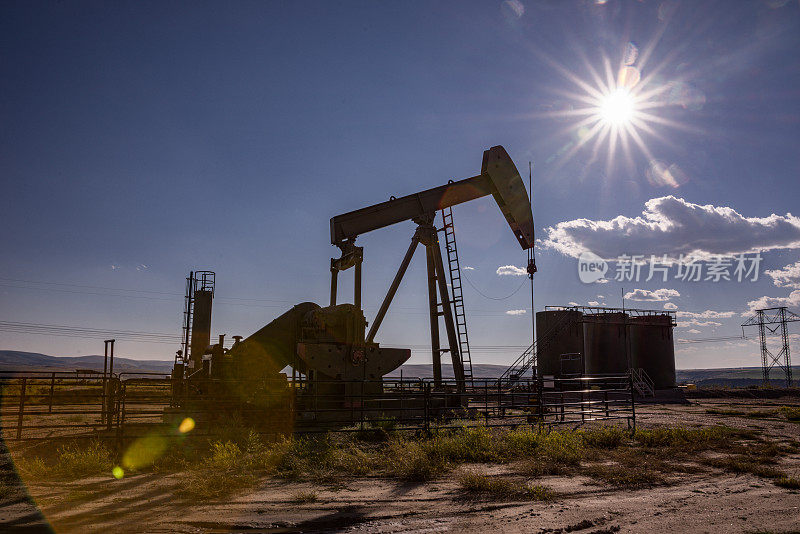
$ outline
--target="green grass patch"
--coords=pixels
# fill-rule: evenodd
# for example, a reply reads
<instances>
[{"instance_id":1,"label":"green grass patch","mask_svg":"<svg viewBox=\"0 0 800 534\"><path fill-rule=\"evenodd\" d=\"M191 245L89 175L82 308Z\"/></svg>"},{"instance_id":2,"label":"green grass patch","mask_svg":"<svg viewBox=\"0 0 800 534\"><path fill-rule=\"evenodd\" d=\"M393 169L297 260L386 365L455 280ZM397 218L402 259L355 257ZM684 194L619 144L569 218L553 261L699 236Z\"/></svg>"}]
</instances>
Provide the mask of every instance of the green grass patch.
<instances>
[{"instance_id":1,"label":"green grass patch","mask_svg":"<svg viewBox=\"0 0 800 534\"><path fill-rule=\"evenodd\" d=\"M111 450L102 442L98 440L87 442L70 442L57 447L54 453L44 456L23 457L18 460L17 465L22 474L37 479L77 479L89 476L110 474L113 466Z\"/></svg>"}]
</instances>

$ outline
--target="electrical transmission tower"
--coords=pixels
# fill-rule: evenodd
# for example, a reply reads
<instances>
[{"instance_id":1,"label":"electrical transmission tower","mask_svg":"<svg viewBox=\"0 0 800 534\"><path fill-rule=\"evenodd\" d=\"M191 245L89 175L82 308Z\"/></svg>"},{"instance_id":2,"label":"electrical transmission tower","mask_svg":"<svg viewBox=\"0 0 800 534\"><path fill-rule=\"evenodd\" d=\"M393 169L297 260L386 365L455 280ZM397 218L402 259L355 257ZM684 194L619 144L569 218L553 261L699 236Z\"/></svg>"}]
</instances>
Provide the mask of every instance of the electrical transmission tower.
<instances>
[{"instance_id":1,"label":"electrical transmission tower","mask_svg":"<svg viewBox=\"0 0 800 534\"><path fill-rule=\"evenodd\" d=\"M769 385L769 377L771 369L776 367L785 371L786 388L792 386L792 374L787 323L800 321L800 316L790 311L785 307L776 307L757 310L754 315L741 325L744 334L744 326L758 326L759 330L763 380L764 386ZM766 339L768 331L770 335L780 335L782 339L782 349L775 355L768 350Z\"/></svg>"}]
</instances>

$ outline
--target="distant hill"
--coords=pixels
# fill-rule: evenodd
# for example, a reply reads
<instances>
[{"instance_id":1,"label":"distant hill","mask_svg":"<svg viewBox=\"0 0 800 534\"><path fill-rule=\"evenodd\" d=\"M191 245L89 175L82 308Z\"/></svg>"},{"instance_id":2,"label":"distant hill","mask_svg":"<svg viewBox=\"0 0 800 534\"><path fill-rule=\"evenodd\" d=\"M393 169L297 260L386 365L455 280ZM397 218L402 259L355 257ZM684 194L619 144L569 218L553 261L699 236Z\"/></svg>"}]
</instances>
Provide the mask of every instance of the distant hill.
<instances>
[{"instance_id":1,"label":"distant hill","mask_svg":"<svg viewBox=\"0 0 800 534\"><path fill-rule=\"evenodd\" d=\"M36 353L8 350L0 350L0 371L73 371L77 369L89 369L102 371L104 357L100 355L70 357L62 356L57 357ZM691 383L701 386L717 385L733 387L743 387L762 384L761 367L742 367L738 368L697 369L676 370L677 383ZM173 362L156 360L138 360L119 357L114 358L114 372L119 373L153 372L167 374L171 372ZM433 377L431 364L406 364L389 376L396 377L401 375L405 378L429 378ZM478 378L498 378L508 367L504 365L488 364L473 364L473 377ZM443 363L443 377L453 378L452 366ZM779 382L783 377L777 370L773 370L771 378ZM800 366L793 366L793 376L800 378Z\"/></svg>"},{"instance_id":2,"label":"distant hill","mask_svg":"<svg viewBox=\"0 0 800 534\"><path fill-rule=\"evenodd\" d=\"M36 353L7 350L0 350L0 371L72 371L78 369L88 369L102 371L104 363L104 355L94 355L71 357L52 356ZM169 374L172 368L172 362L168 361L148 360L137 360L119 357L114 357L114 373L127 372L153 372Z\"/></svg>"}]
</instances>

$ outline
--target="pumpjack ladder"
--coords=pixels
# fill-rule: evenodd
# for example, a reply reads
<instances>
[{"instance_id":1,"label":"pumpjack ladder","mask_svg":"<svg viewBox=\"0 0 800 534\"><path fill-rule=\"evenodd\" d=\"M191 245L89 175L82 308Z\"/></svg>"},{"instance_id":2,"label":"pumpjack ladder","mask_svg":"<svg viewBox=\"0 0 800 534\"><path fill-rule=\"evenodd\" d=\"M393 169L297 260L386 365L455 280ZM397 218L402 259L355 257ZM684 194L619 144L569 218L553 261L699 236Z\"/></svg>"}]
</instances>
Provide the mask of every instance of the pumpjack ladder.
<instances>
[{"instance_id":1,"label":"pumpjack ladder","mask_svg":"<svg viewBox=\"0 0 800 534\"><path fill-rule=\"evenodd\" d=\"M454 308L455 322L460 353L464 372L465 381L472 385L473 374L471 357L461 281L460 265L457 248L453 221L452 206L441 210L445 237L445 247L447 252L449 276L452 290L452 300Z\"/></svg>"}]
</instances>

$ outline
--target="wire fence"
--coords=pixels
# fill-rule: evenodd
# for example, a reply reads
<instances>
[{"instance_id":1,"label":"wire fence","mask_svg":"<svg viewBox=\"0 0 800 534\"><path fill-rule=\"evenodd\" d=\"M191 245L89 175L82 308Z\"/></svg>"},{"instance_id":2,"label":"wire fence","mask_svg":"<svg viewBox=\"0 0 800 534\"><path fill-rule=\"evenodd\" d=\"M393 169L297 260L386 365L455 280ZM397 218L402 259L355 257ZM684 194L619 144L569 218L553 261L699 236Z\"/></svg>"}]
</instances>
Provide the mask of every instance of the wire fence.
<instances>
[{"instance_id":1,"label":"wire fence","mask_svg":"<svg viewBox=\"0 0 800 534\"><path fill-rule=\"evenodd\" d=\"M154 374L112 375L54 372L47 373L0 374L0 428L4 440L37 440L59 438L108 438L120 444L131 439L155 434L172 435L190 419L193 435L212 435L220 426L236 421L263 434L287 435L326 432L345 432L385 429L425 431L479 425L494 427L581 425L593 422L620 422L635 429L636 413L631 376L627 374L559 379L522 379L509 388L496 378L476 378L461 393L455 380L446 380L437 385L430 379L394 379L355 381L325 380L177 380Z\"/></svg>"}]
</instances>

